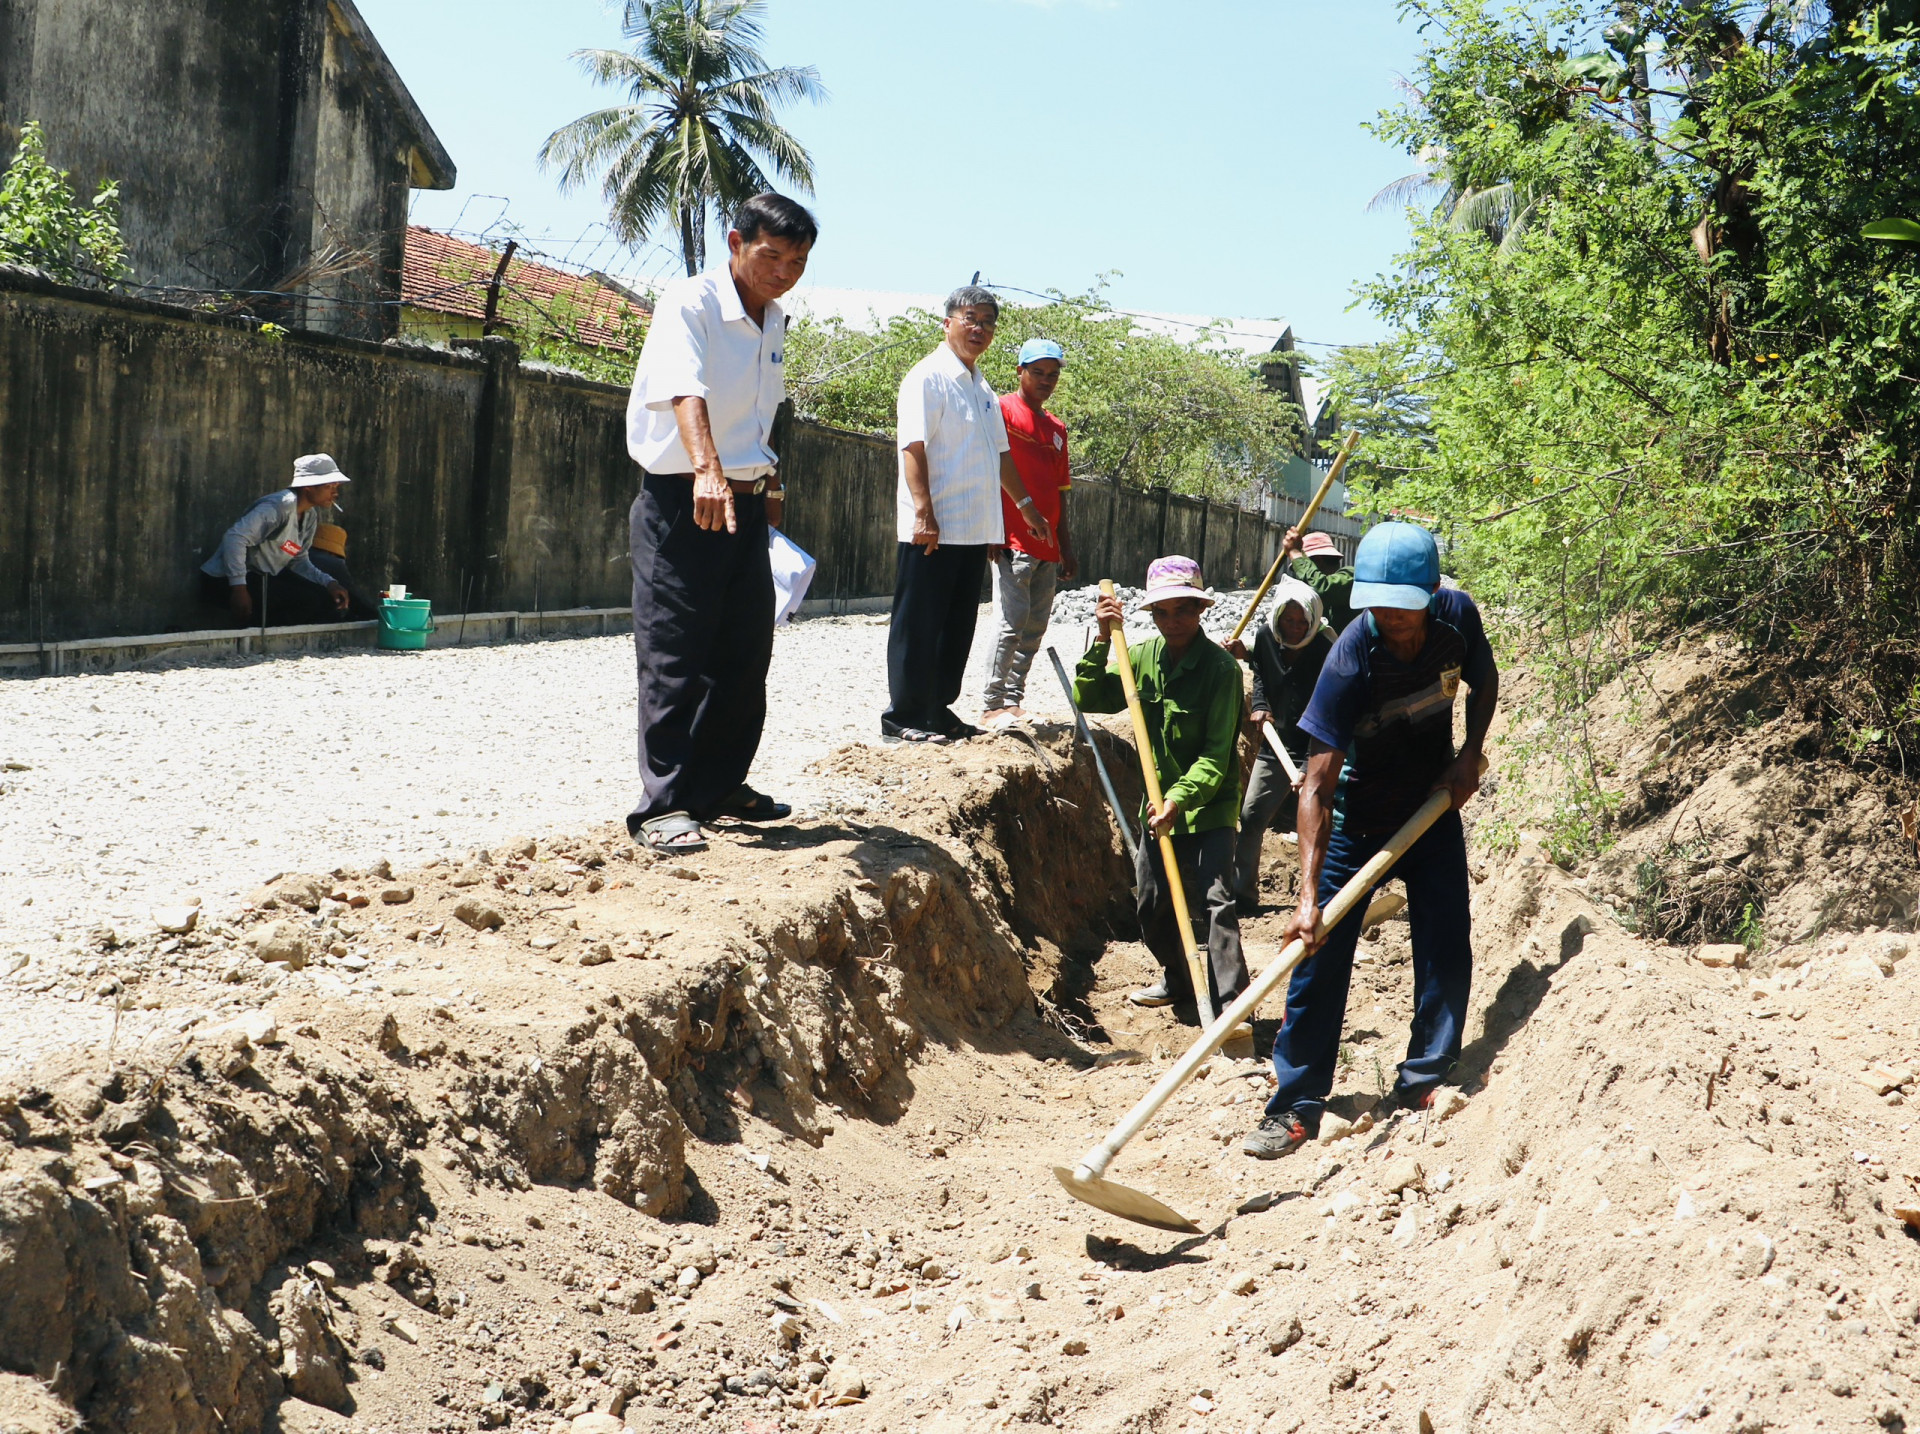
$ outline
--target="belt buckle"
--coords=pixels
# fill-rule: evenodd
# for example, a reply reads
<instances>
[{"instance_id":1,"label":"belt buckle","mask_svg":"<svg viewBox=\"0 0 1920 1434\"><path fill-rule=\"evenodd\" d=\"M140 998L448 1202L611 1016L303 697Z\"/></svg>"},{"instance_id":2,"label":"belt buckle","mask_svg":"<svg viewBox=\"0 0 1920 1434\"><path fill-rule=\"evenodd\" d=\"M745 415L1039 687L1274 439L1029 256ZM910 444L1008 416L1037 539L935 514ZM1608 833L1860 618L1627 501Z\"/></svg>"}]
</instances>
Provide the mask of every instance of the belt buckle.
<instances>
[{"instance_id":1,"label":"belt buckle","mask_svg":"<svg viewBox=\"0 0 1920 1434\"><path fill-rule=\"evenodd\" d=\"M751 491L752 495L758 496L764 494L767 488L767 477L763 474L755 479Z\"/></svg>"}]
</instances>

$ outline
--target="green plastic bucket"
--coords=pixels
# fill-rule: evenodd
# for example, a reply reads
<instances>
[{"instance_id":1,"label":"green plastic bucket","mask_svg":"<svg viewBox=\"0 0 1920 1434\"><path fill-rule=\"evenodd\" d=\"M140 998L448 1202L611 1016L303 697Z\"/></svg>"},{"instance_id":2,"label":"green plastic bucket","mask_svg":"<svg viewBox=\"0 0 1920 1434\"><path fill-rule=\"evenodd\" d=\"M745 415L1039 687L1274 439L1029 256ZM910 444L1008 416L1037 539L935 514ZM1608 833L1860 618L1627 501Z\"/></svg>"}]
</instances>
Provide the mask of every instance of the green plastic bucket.
<instances>
[{"instance_id":1,"label":"green plastic bucket","mask_svg":"<svg viewBox=\"0 0 1920 1434\"><path fill-rule=\"evenodd\" d=\"M433 627L430 600L410 598L402 599L386 598L381 603L378 647L391 650L424 650Z\"/></svg>"}]
</instances>

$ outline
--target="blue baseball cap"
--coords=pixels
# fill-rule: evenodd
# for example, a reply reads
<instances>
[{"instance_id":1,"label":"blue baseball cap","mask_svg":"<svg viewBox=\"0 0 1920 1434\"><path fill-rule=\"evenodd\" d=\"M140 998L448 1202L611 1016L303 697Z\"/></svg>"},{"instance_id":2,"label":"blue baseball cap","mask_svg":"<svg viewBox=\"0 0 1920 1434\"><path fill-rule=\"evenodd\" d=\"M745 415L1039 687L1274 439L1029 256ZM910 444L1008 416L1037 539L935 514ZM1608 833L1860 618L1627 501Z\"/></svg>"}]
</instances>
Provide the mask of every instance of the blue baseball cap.
<instances>
[{"instance_id":1,"label":"blue baseball cap","mask_svg":"<svg viewBox=\"0 0 1920 1434\"><path fill-rule=\"evenodd\" d=\"M1024 342L1018 353L1017 365L1023 367L1033 362L1050 359L1064 363L1064 351L1062 345L1054 340L1042 338L1031 338Z\"/></svg>"},{"instance_id":2,"label":"blue baseball cap","mask_svg":"<svg viewBox=\"0 0 1920 1434\"><path fill-rule=\"evenodd\" d=\"M1356 552L1351 600L1352 608L1388 608L1416 611L1428 609L1441 580L1437 543L1429 531L1412 523L1389 522L1377 525L1363 537Z\"/></svg>"}]
</instances>

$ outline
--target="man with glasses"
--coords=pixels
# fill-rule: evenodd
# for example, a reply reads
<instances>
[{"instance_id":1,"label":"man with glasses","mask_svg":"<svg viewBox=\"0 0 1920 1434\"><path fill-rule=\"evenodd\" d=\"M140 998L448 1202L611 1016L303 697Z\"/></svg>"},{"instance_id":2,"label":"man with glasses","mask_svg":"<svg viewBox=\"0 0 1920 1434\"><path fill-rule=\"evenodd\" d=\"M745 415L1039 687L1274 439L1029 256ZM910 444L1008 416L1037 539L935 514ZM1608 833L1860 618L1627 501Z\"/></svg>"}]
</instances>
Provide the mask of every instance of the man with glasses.
<instances>
[{"instance_id":1,"label":"man with glasses","mask_svg":"<svg viewBox=\"0 0 1920 1434\"><path fill-rule=\"evenodd\" d=\"M900 455L897 513L898 558L888 646L889 705L881 720L882 736L899 741L941 743L980 735L951 709L961 690L974 632L989 549L1006 541L1000 493L1012 499L1031 537L1050 544L1053 530L1029 497L1012 457L1007 429L997 397L976 366L991 344L998 320L998 302L989 290L970 284L948 296L943 343L905 375L897 401L897 445Z\"/></svg>"}]
</instances>

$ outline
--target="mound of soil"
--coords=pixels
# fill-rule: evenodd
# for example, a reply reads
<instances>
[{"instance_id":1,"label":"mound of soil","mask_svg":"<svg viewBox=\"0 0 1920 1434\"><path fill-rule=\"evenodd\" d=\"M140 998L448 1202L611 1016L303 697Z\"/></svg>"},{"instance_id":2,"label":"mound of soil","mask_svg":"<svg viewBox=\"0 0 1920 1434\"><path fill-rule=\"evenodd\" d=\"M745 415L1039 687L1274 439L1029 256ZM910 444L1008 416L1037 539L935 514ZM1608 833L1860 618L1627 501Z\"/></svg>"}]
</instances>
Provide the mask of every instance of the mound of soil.
<instances>
[{"instance_id":1,"label":"mound of soil","mask_svg":"<svg viewBox=\"0 0 1920 1434\"><path fill-rule=\"evenodd\" d=\"M277 880L244 921L257 949L311 960L277 987L275 1008L139 1061L70 1060L0 1100L0 1366L26 1377L0 1395L137 1434L237 1430L881 1430L1641 1430L1902 1427L1914 1414L1920 1247L1904 1220L1920 1171L1908 1114L1918 958L1872 949L1760 976L1624 930L1590 888L1531 849L1475 855L1476 997L1460 1084L1431 1112L1376 1110L1403 1045L1412 987L1407 924L1392 919L1363 943L1323 1142L1271 1166L1238 1151L1272 1084L1266 1065L1215 1058L1109 1172L1190 1214L1206 1233L1181 1239L1125 1224L1067 1199L1049 1173L1101 1138L1194 1032L1124 999L1152 968L1127 926L1127 873L1087 760L1059 729L945 752L856 750L833 761L887 796L873 824L745 828L684 863L632 861L614 830L544 849L518 845L424 872ZM1276 955L1280 912L1246 923L1254 966ZM1291 890L1292 847L1269 841L1266 891Z\"/></svg>"},{"instance_id":2,"label":"mound of soil","mask_svg":"<svg viewBox=\"0 0 1920 1434\"><path fill-rule=\"evenodd\" d=\"M1584 714L1601 785L1618 802L1611 819L1618 837L1591 871L1590 890L1644 936L1686 944L1737 942L1753 947L1756 965L1803 962L1827 933L1912 928L1920 909L1920 870L1915 783L1875 763L1855 761L1866 749L1883 745L1886 731L1837 722L1823 703L1831 682L1808 664L1743 647L1728 637L1676 639L1611 682Z\"/></svg>"}]
</instances>

